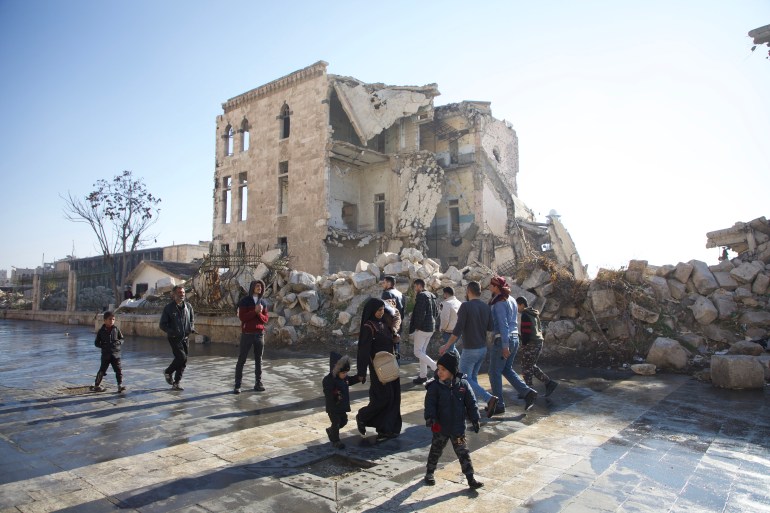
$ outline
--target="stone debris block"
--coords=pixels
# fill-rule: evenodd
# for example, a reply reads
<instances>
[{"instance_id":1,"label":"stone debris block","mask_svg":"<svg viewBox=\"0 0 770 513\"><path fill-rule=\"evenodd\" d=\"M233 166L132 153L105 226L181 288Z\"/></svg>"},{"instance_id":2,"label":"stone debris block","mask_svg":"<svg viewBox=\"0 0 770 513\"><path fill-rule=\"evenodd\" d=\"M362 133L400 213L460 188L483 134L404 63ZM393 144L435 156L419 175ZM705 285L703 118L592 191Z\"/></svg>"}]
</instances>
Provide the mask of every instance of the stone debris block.
<instances>
[{"instance_id":1,"label":"stone debris block","mask_svg":"<svg viewBox=\"0 0 770 513\"><path fill-rule=\"evenodd\" d=\"M375 264L381 269L383 269L389 264L397 262L399 258L398 254L393 252L385 252L378 254L375 260Z\"/></svg>"},{"instance_id":2,"label":"stone debris block","mask_svg":"<svg viewBox=\"0 0 770 513\"><path fill-rule=\"evenodd\" d=\"M734 279L730 272L721 271L717 271L712 273L713 274L718 283L720 288L730 291L734 291L738 288L740 284Z\"/></svg>"},{"instance_id":3,"label":"stone debris block","mask_svg":"<svg viewBox=\"0 0 770 513\"><path fill-rule=\"evenodd\" d=\"M337 303L344 303L352 299L355 295L355 290L352 284L342 278L337 279L332 288L333 292L334 302Z\"/></svg>"},{"instance_id":4,"label":"stone debris block","mask_svg":"<svg viewBox=\"0 0 770 513\"><path fill-rule=\"evenodd\" d=\"M765 384L765 375L763 367L759 360L755 357L743 355L714 355L711 359L711 380L713 385L721 388L736 389L762 389Z\"/></svg>"},{"instance_id":5,"label":"stone debris block","mask_svg":"<svg viewBox=\"0 0 770 513\"><path fill-rule=\"evenodd\" d=\"M675 279L668 279L667 283L669 290L670 295L673 299L678 301L682 299L686 296L686 288L685 284Z\"/></svg>"},{"instance_id":6,"label":"stone debris block","mask_svg":"<svg viewBox=\"0 0 770 513\"><path fill-rule=\"evenodd\" d=\"M590 345L591 340L589 335L587 333L580 331L573 331L562 344L563 346L581 351L591 350L592 348Z\"/></svg>"},{"instance_id":7,"label":"stone debris block","mask_svg":"<svg viewBox=\"0 0 770 513\"><path fill-rule=\"evenodd\" d=\"M653 324L657 322L659 318L659 313L649 310L637 304L632 302L629 306L631 315L635 318L641 321L646 323Z\"/></svg>"},{"instance_id":8,"label":"stone debris block","mask_svg":"<svg viewBox=\"0 0 770 513\"><path fill-rule=\"evenodd\" d=\"M415 248L404 248L401 252L401 261L407 260L416 263L422 262L424 259L423 253Z\"/></svg>"},{"instance_id":9,"label":"stone debris block","mask_svg":"<svg viewBox=\"0 0 770 513\"><path fill-rule=\"evenodd\" d=\"M625 278L629 283L636 284L641 284L644 278L645 273L647 268L648 262L644 260L631 260L625 273Z\"/></svg>"},{"instance_id":10,"label":"stone debris block","mask_svg":"<svg viewBox=\"0 0 770 513\"><path fill-rule=\"evenodd\" d=\"M281 257L282 253L282 249L273 249L264 252L260 257L261 261L268 264L273 263Z\"/></svg>"},{"instance_id":11,"label":"stone debris block","mask_svg":"<svg viewBox=\"0 0 770 513\"><path fill-rule=\"evenodd\" d=\"M619 314L616 303L614 291L610 290L597 290L595 291L590 291L589 293L590 306L597 318L603 318L614 317Z\"/></svg>"},{"instance_id":12,"label":"stone debris block","mask_svg":"<svg viewBox=\"0 0 770 513\"><path fill-rule=\"evenodd\" d=\"M736 280L741 283L752 283L760 271L759 267L747 262L743 263L731 271L730 270L730 275Z\"/></svg>"},{"instance_id":13,"label":"stone debris block","mask_svg":"<svg viewBox=\"0 0 770 513\"><path fill-rule=\"evenodd\" d=\"M384 268L383 271L385 275L397 275L408 274L408 266L402 262L398 261L387 264Z\"/></svg>"},{"instance_id":14,"label":"stone debris block","mask_svg":"<svg viewBox=\"0 0 770 513\"><path fill-rule=\"evenodd\" d=\"M351 320L352 316L351 314L345 311L342 311L338 313L337 319L338 323L342 325L346 325Z\"/></svg>"},{"instance_id":15,"label":"stone debris block","mask_svg":"<svg viewBox=\"0 0 770 513\"><path fill-rule=\"evenodd\" d=\"M293 292L300 292L316 288L316 278L311 274L301 271L292 270L289 279L289 284Z\"/></svg>"},{"instance_id":16,"label":"stone debris block","mask_svg":"<svg viewBox=\"0 0 770 513\"><path fill-rule=\"evenodd\" d=\"M371 273L367 272L361 272L354 274L352 279L352 283L357 290L362 290L372 286L376 284L377 280Z\"/></svg>"},{"instance_id":17,"label":"stone debris block","mask_svg":"<svg viewBox=\"0 0 770 513\"><path fill-rule=\"evenodd\" d=\"M763 273L758 273L753 283L751 291L755 294L759 295L763 295L767 292L770 285L770 277Z\"/></svg>"},{"instance_id":18,"label":"stone debris block","mask_svg":"<svg viewBox=\"0 0 770 513\"><path fill-rule=\"evenodd\" d=\"M718 291L711 295L711 300L717 309L718 313L718 318L723 320L728 319L737 311L737 304L730 293L720 293Z\"/></svg>"},{"instance_id":19,"label":"stone debris block","mask_svg":"<svg viewBox=\"0 0 770 513\"><path fill-rule=\"evenodd\" d=\"M302 315L300 314L294 314L289 317L289 323L293 326L302 326L304 323L304 319Z\"/></svg>"},{"instance_id":20,"label":"stone debris block","mask_svg":"<svg viewBox=\"0 0 770 513\"><path fill-rule=\"evenodd\" d=\"M277 334L282 343L288 345L292 345L296 342L298 338L296 330L293 326L286 326L278 329Z\"/></svg>"},{"instance_id":21,"label":"stone debris block","mask_svg":"<svg viewBox=\"0 0 770 513\"><path fill-rule=\"evenodd\" d=\"M678 340L682 343L693 348L703 355L708 351L708 345L707 340L703 337L699 335L692 333L686 333L678 335Z\"/></svg>"},{"instance_id":22,"label":"stone debris block","mask_svg":"<svg viewBox=\"0 0 770 513\"><path fill-rule=\"evenodd\" d=\"M655 272L655 275L665 278L669 278L675 270L676 266L669 264L658 267Z\"/></svg>"},{"instance_id":23,"label":"stone debris block","mask_svg":"<svg viewBox=\"0 0 770 513\"><path fill-rule=\"evenodd\" d=\"M310 319L310 324L315 327L322 328L327 327L328 323L324 318L314 314Z\"/></svg>"},{"instance_id":24,"label":"stone debris block","mask_svg":"<svg viewBox=\"0 0 770 513\"><path fill-rule=\"evenodd\" d=\"M693 270L693 265L688 263L680 262L675 267L673 274L673 278L684 284L688 282Z\"/></svg>"},{"instance_id":25,"label":"stone debris block","mask_svg":"<svg viewBox=\"0 0 770 513\"><path fill-rule=\"evenodd\" d=\"M551 273L545 270L537 268L524 280L521 287L528 290L532 290L543 285L547 283L551 280Z\"/></svg>"},{"instance_id":26,"label":"stone debris block","mask_svg":"<svg viewBox=\"0 0 770 513\"><path fill-rule=\"evenodd\" d=\"M320 307L320 299L316 291L312 290L301 292L298 296L299 303L305 311L314 312Z\"/></svg>"},{"instance_id":27,"label":"stone debris block","mask_svg":"<svg viewBox=\"0 0 770 513\"><path fill-rule=\"evenodd\" d=\"M655 296L658 301L667 301L672 299L671 293L666 278L659 276L651 276L647 278L647 281L653 289Z\"/></svg>"},{"instance_id":28,"label":"stone debris block","mask_svg":"<svg viewBox=\"0 0 770 513\"><path fill-rule=\"evenodd\" d=\"M553 321L548 324L546 331L559 340L566 340L569 336L575 329L575 323L570 320L560 320L556 321Z\"/></svg>"},{"instance_id":29,"label":"stone debris block","mask_svg":"<svg viewBox=\"0 0 770 513\"><path fill-rule=\"evenodd\" d=\"M759 356L763 354L765 350L762 346L754 342L746 340L742 340L732 344L728 350L728 354L733 355L740 355Z\"/></svg>"},{"instance_id":30,"label":"stone debris block","mask_svg":"<svg viewBox=\"0 0 770 513\"><path fill-rule=\"evenodd\" d=\"M695 287L699 294L706 296L710 294L720 287L716 280L706 263L696 260L691 260L690 263L693 267L691 278Z\"/></svg>"},{"instance_id":31,"label":"stone debris block","mask_svg":"<svg viewBox=\"0 0 770 513\"><path fill-rule=\"evenodd\" d=\"M332 335L337 336L335 337L340 337L344 335L343 331L339 329L336 329L332 331Z\"/></svg>"},{"instance_id":32,"label":"stone debris block","mask_svg":"<svg viewBox=\"0 0 770 513\"><path fill-rule=\"evenodd\" d=\"M430 275L441 272L440 271L441 266L440 263L431 258L427 258L423 261L423 265L426 269Z\"/></svg>"},{"instance_id":33,"label":"stone debris block","mask_svg":"<svg viewBox=\"0 0 770 513\"><path fill-rule=\"evenodd\" d=\"M646 363L639 364L632 364L630 367L633 372L639 375L651 376L656 374L656 367L654 364Z\"/></svg>"},{"instance_id":34,"label":"stone debris block","mask_svg":"<svg viewBox=\"0 0 770 513\"><path fill-rule=\"evenodd\" d=\"M297 295L294 293L290 293L286 295L285 295L283 299L283 302L286 308L293 308L297 305L299 300Z\"/></svg>"},{"instance_id":35,"label":"stone debris block","mask_svg":"<svg viewBox=\"0 0 770 513\"><path fill-rule=\"evenodd\" d=\"M766 311L747 311L740 316L739 322L748 326L755 327L762 327L766 328L770 327L770 312Z\"/></svg>"},{"instance_id":36,"label":"stone debris block","mask_svg":"<svg viewBox=\"0 0 770 513\"><path fill-rule=\"evenodd\" d=\"M655 365L661 368L668 369L681 370L687 368L689 353L678 341L668 338L662 337L658 337L653 343L646 357L647 362Z\"/></svg>"},{"instance_id":37,"label":"stone debris block","mask_svg":"<svg viewBox=\"0 0 770 513\"><path fill-rule=\"evenodd\" d=\"M703 333L709 340L717 342L721 344L734 344L739 338L731 331L721 327L716 323L703 326Z\"/></svg>"},{"instance_id":38,"label":"stone debris block","mask_svg":"<svg viewBox=\"0 0 770 513\"><path fill-rule=\"evenodd\" d=\"M369 264L365 261L363 260L359 260L356 265L356 271L354 272L358 273L366 271Z\"/></svg>"},{"instance_id":39,"label":"stone debris block","mask_svg":"<svg viewBox=\"0 0 770 513\"><path fill-rule=\"evenodd\" d=\"M443 277L452 281L452 282L459 283L463 280L463 273L454 266L450 266L447 270L443 275Z\"/></svg>"},{"instance_id":40,"label":"stone debris block","mask_svg":"<svg viewBox=\"0 0 770 513\"><path fill-rule=\"evenodd\" d=\"M718 318L719 314L718 310L708 298L701 296L697 296L695 303L689 307L692 311L695 318L698 323L704 325L708 325Z\"/></svg>"}]
</instances>

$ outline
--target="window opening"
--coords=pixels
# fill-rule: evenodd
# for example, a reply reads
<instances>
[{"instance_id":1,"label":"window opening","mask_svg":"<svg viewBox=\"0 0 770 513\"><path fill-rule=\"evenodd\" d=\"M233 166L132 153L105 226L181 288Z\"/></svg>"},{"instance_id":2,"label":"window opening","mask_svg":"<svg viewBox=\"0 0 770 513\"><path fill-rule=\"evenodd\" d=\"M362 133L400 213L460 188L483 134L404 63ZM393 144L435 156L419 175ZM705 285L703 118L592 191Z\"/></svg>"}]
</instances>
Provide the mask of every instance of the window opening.
<instances>
[{"instance_id":1,"label":"window opening","mask_svg":"<svg viewBox=\"0 0 770 513\"><path fill-rule=\"evenodd\" d=\"M450 164L455 164L459 163L459 146L457 140L454 140L449 143L450 160Z\"/></svg>"},{"instance_id":2,"label":"window opening","mask_svg":"<svg viewBox=\"0 0 770 513\"><path fill-rule=\"evenodd\" d=\"M241 151L244 152L249 150L250 141L249 126L248 121L244 118L241 124Z\"/></svg>"},{"instance_id":3,"label":"window opening","mask_svg":"<svg viewBox=\"0 0 770 513\"><path fill-rule=\"evenodd\" d=\"M233 145L234 133L233 129L231 125L227 125L226 130L225 128L226 134L225 136L226 140L226 156L233 156Z\"/></svg>"},{"instance_id":4,"label":"window opening","mask_svg":"<svg viewBox=\"0 0 770 513\"><path fill-rule=\"evenodd\" d=\"M223 254L229 254L230 251L229 244L221 244L220 248L220 252Z\"/></svg>"},{"instance_id":5,"label":"window opening","mask_svg":"<svg viewBox=\"0 0 770 513\"><path fill-rule=\"evenodd\" d=\"M279 162L279 174L278 181L279 195L278 214L281 215L288 213L289 192L288 169L288 161Z\"/></svg>"},{"instance_id":6,"label":"window opening","mask_svg":"<svg viewBox=\"0 0 770 513\"><path fill-rule=\"evenodd\" d=\"M248 201L248 190L247 173L239 173L239 189L240 211L240 221L244 221L247 219Z\"/></svg>"},{"instance_id":7,"label":"window opening","mask_svg":"<svg viewBox=\"0 0 770 513\"><path fill-rule=\"evenodd\" d=\"M357 206L358 205L346 202L343 202L342 211L341 213L343 224L344 222L348 230L357 230Z\"/></svg>"},{"instance_id":8,"label":"window opening","mask_svg":"<svg viewBox=\"0 0 770 513\"><path fill-rule=\"evenodd\" d=\"M460 223L459 202L457 199L449 200L448 206L450 221L450 234L459 234L460 230Z\"/></svg>"},{"instance_id":9,"label":"window opening","mask_svg":"<svg viewBox=\"0 0 770 513\"><path fill-rule=\"evenodd\" d=\"M289 107L285 102L281 109L279 117L280 123L280 138L283 139L288 138L290 134L290 113Z\"/></svg>"},{"instance_id":10,"label":"window opening","mask_svg":"<svg viewBox=\"0 0 770 513\"><path fill-rule=\"evenodd\" d=\"M236 251L237 255L245 255L246 251L246 243L244 242L237 242Z\"/></svg>"},{"instance_id":11,"label":"window opening","mask_svg":"<svg viewBox=\"0 0 770 513\"><path fill-rule=\"evenodd\" d=\"M385 194L383 193L381 194L375 194L374 206L375 208L375 216L376 232L385 232Z\"/></svg>"},{"instance_id":12,"label":"window opening","mask_svg":"<svg viewBox=\"0 0 770 513\"><path fill-rule=\"evenodd\" d=\"M223 206L222 210L223 214L223 224L229 224L231 217L231 210L232 178L228 176L223 178L223 187L222 196Z\"/></svg>"},{"instance_id":13,"label":"window opening","mask_svg":"<svg viewBox=\"0 0 770 513\"><path fill-rule=\"evenodd\" d=\"M288 256L288 242L287 237L279 237L277 243L277 249L281 249L281 256L284 257Z\"/></svg>"}]
</instances>

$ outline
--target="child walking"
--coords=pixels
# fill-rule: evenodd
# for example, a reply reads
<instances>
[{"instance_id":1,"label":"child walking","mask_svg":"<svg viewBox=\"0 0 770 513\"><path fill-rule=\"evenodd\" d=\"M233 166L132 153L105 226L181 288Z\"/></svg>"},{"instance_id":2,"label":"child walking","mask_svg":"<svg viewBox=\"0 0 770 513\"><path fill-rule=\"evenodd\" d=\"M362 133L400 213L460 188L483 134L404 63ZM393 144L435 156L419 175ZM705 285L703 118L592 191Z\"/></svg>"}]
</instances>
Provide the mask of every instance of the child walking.
<instances>
[{"instance_id":1,"label":"child walking","mask_svg":"<svg viewBox=\"0 0 770 513\"><path fill-rule=\"evenodd\" d=\"M118 387L118 392L124 392L126 388L123 384L123 377L121 365L121 348L123 341L123 336L118 327L114 325L115 321L115 317L114 313L110 311L106 311L103 315L104 323L97 333L96 338L94 343L96 347L101 348L101 364L95 380L94 384L90 389L96 392L102 392L106 389L100 385L109 365L111 365L115 373Z\"/></svg>"},{"instance_id":2,"label":"child walking","mask_svg":"<svg viewBox=\"0 0 770 513\"><path fill-rule=\"evenodd\" d=\"M448 441L450 441L471 489L478 489L484 485L474 478L474 471L465 438L465 417L468 416L472 422L474 432L478 433L480 427L478 405L472 389L462 373L459 373L459 360L455 352L445 352L437 362L437 378L428 385L425 400L425 410L424 415L427 425L433 433L432 442L428 457L427 468L424 480L427 485L435 485L434 473L441 455Z\"/></svg>"},{"instance_id":3,"label":"child walking","mask_svg":"<svg viewBox=\"0 0 770 513\"><path fill-rule=\"evenodd\" d=\"M359 382L358 376L347 376L350 369L350 358L334 352L330 352L330 373L324 377L322 383L325 399L326 411L331 422L331 426L326 431L330 441L335 448L342 449L346 446L340 441L339 430L346 425L348 420L347 412L351 411L349 393L349 386Z\"/></svg>"}]
</instances>

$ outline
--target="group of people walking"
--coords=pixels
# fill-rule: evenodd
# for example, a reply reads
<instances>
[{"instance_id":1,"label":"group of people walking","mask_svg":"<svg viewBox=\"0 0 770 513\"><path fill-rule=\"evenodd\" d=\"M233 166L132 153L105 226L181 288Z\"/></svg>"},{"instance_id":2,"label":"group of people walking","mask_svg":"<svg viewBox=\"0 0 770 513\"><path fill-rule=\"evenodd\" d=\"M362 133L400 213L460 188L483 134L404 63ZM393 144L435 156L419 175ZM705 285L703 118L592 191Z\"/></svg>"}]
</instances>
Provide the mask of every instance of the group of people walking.
<instances>
[{"instance_id":1,"label":"group of people walking","mask_svg":"<svg viewBox=\"0 0 770 513\"><path fill-rule=\"evenodd\" d=\"M466 302L459 301L452 287L444 287L441 305L420 278L412 282L415 300L408 331L413 340L414 354L419 363L418 375L412 383L426 386L424 418L433 435L424 481L430 485L435 484L434 472L445 445L451 442L470 487L475 489L484 485L475 479L465 436L466 419L470 420L475 432L479 430L479 402L484 403L487 418L506 411L502 378L507 380L525 401L525 411L531 409L538 395L532 386L534 377L545 383L545 397L550 396L558 384L536 365L543 345L542 329L538 311L529 307L525 297L510 298L511 289L502 276L494 276L488 285L493 297L489 302L482 301L480 283L471 280L466 287ZM369 381L369 401L355 416L357 430L364 436L369 428L376 430L378 442L399 436L402 426L400 380L382 381L374 366L375 354L384 352L400 359L401 322L405 314L405 300L392 275L382 279L382 298L371 298L365 303L360 320L355 375L351 375L351 358L335 353L330 355L330 371L322 381L326 409L331 425L325 430L334 448L345 448L338 433L348 422L347 413L351 411L349 386ZM263 298L266 287L260 279L250 283L248 294L239 301L237 313L242 326L233 393L241 394L244 365L250 352L254 350L255 366L254 390L263 392L262 367L265 327L268 321L268 305ZM181 383L189 350L188 337L195 332L193 307L186 301L184 287L178 286L172 290L172 300L164 309L158 326L167 336L174 358L164 372L164 377L174 390L183 390ZM93 390L102 391L100 384L109 364L114 368L120 392L124 391L120 358L123 335L114 324L114 313L105 312L104 324L97 334L95 344L102 349L102 359ZM489 363L490 393L479 384L478 375L487 355L487 331L494 334ZM440 331L442 341L437 361L428 355L428 347L435 331ZM523 379L512 368L521 344Z\"/></svg>"}]
</instances>

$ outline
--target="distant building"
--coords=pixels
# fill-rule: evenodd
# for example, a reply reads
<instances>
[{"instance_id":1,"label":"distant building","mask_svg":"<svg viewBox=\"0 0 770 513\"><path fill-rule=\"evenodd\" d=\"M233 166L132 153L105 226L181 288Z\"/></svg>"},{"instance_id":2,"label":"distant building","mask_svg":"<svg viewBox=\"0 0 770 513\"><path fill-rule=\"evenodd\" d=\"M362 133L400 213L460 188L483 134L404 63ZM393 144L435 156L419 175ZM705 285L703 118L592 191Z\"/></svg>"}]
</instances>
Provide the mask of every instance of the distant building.
<instances>
[{"instance_id":1,"label":"distant building","mask_svg":"<svg viewBox=\"0 0 770 513\"><path fill-rule=\"evenodd\" d=\"M132 271L128 276L126 281L131 284L131 290L133 298L139 298L149 291L153 293L160 288L172 286L188 280L195 274L199 267L197 263L172 262L160 261L142 260Z\"/></svg>"},{"instance_id":2,"label":"distant building","mask_svg":"<svg viewBox=\"0 0 770 513\"><path fill-rule=\"evenodd\" d=\"M489 101L466 101L435 107L432 100L440 94L436 83L423 86L389 86L326 73L327 63L321 61L226 101L217 120L212 252L229 254L279 248L292 257L291 266L317 275L355 268L357 260L373 261L378 253L414 246L430 257L461 267L474 260L494 268L508 264L548 244L556 258L580 279L585 273L572 241L558 218L536 224L532 211L517 197L518 137L509 123L493 118Z\"/></svg>"}]
</instances>

